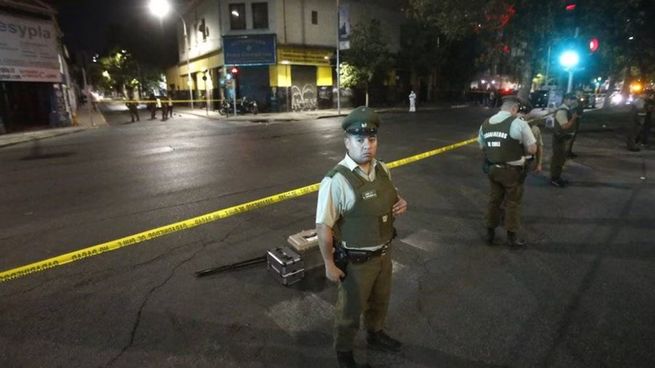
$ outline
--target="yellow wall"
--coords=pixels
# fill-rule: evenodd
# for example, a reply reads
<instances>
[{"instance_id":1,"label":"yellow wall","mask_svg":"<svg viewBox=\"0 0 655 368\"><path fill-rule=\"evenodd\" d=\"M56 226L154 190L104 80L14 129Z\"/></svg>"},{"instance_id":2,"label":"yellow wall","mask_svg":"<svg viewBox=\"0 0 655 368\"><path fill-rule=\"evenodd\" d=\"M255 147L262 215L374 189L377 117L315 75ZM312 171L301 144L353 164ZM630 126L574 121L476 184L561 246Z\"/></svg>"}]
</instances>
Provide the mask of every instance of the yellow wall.
<instances>
[{"instance_id":1,"label":"yellow wall","mask_svg":"<svg viewBox=\"0 0 655 368\"><path fill-rule=\"evenodd\" d=\"M215 54L201 59L190 61L189 66L192 73L196 73L196 78L192 81L194 89L204 90L214 88L208 76L207 86L202 79L202 71L209 70L222 66L223 62L223 53L219 54ZM170 84L175 84L177 88L183 90L188 89L188 70L186 61L182 61L179 65L170 68L166 71L167 83L170 87Z\"/></svg>"},{"instance_id":2,"label":"yellow wall","mask_svg":"<svg viewBox=\"0 0 655 368\"><path fill-rule=\"evenodd\" d=\"M316 78L316 85L319 86L332 86L333 81L332 80L332 68L328 66L319 66L317 67Z\"/></svg>"},{"instance_id":3,"label":"yellow wall","mask_svg":"<svg viewBox=\"0 0 655 368\"><path fill-rule=\"evenodd\" d=\"M291 70L290 65L279 65L269 65L269 82L271 87L291 87Z\"/></svg>"}]
</instances>

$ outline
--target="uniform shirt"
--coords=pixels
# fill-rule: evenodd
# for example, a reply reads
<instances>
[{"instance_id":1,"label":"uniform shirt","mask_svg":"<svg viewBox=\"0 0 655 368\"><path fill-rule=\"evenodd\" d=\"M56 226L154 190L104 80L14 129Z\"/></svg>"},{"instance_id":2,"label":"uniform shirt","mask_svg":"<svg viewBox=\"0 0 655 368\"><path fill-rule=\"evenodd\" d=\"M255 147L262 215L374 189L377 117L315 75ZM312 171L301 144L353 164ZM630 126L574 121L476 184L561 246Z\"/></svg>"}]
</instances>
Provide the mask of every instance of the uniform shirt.
<instances>
[{"instance_id":1,"label":"uniform shirt","mask_svg":"<svg viewBox=\"0 0 655 368\"><path fill-rule=\"evenodd\" d=\"M562 104L556 113L555 118L556 122L561 126L562 126L567 123L568 123L569 119L568 118L568 111L572 108L565 104Z\"/></svg>"},{"instance_id":2,"label":"uniform shirt","mask_svg":"<svg viewBox=\"0 0 655 368\"><path fill-rule=\"evenodd\" d=\"M353 208L356 200L355 194L348 180L340 173L336 173L333 177L324 177L320 184L317 206L316 219L316 223L325 225L332 228L343 214ZM381 165L391 180L390 173L386 165L374 159L372 160L369 172L368 174L363 171L355 161L346 154L345 157L339 164L347 168L367 181L374 181L376 176L375 171L376 165ZM378 250L382 245L374 247L360 248L357 249L372 250Z\"/></svg>"},{"instance_id":3,"label":"uniform shirt","mask_svg":"<svg viewBox=\"0 0 655 368\"><path fill-rule=\"evenodd\" d=\"M526 151L531 145L536 143L536 140L527 122L519 118L515 118L510 125L510 137L517 140L522 143ZM501 123L512 115L509 111L500 111L489 119L489 123L493 125ZM525 164L525 155L521 159L509 162L507 162L508 165L521 166ZM482 125L479 131L478 142L481 149L484 148L484 141L482 131Z\"/></svg>"}]
</instances>

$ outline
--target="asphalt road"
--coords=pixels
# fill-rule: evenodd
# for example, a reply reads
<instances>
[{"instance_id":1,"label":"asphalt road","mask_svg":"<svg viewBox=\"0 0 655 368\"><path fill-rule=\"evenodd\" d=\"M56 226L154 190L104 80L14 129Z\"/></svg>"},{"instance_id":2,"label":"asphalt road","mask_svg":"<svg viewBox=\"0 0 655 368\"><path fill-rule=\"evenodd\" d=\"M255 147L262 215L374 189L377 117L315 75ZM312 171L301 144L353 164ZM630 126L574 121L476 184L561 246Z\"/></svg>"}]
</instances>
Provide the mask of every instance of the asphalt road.
<instances>
[{"instance_id":1,"label":"asphalt road","mask_svg":"<svg viewBox=\"0 0 655 368\"><path fill-rule=\"evenodd\" d=\"M655 151L626 152L620 123L628 118L625 112L588 113L575 148L580 157L568 163L564 173L574 182L568 189L549 187L546 173L528 177L523 208L527 248L518 251L484 245L482 219L487 197L487 182L480 170L480 153L474 144L391 171L395 182L410 205L409 212L397 221L399 237L394 243L394 286L387 331L406 343L403 353L395 355L366 352L364 339L358 339L356 355L379 367L655 367L655 308L654 189L650 175ZM330 343L335 287L324 281L321 270L312 271L302 283L289 289L277 284L261 266L196 280L193 271L263 255L267 249L285 244L288 235L313 226L316 193L0 284L0 367L332 367L336 364ZM265 124L211 120L185 114L168 121L144 121L128 125L125 112L109 112L110 127L0 149L0 271L320 181L322 175L344 156L344 148L338 118ZM470 138L490 110L469 108L426 112L383 114L379 158L392 161ZM546 133L546 150L549 154L550 135Z\"/></svg>"}]
</instances>

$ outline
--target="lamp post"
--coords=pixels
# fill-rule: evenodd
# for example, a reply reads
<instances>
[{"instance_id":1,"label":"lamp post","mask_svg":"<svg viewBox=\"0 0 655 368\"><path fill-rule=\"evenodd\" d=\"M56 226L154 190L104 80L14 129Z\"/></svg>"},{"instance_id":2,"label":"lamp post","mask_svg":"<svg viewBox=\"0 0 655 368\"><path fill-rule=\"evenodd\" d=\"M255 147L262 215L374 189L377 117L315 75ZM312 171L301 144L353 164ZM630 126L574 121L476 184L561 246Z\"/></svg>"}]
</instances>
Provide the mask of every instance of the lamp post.
<instances>
[{"instance_id":1,"label":"lamp post","mask_svg":"<svg viewBox=\"0 0 655 368\"><path fill-rule=\"evenodd\" d=\"M339 30L340 24L340 1L336 0L336 60L336 74L337 96L337 114L339 115L341 114L340 93L340 28Z\"/></svg>"},{"instance_id":2,"label":"lamp post","mask_svg":"<svg viewBox=\"0 0 655 368\"><path fill-rule=\"evenodd\" d=\"M560 63L568 72L568 78L567 93L570 93L572 89L572 84L574 69L579 62L579 56L577 52L572 50L568 50L561 54L559 59Z\"/></svg>"},{"instance_id":3,"label":"lamp post","mask_svg":"<svg viewBox=\"0 0 655 368\"><path fill-rule=\"evenodd\" d=\"M189 93L191 105L191 109L193 109L194 105L192 87L191 71L190 66L190 46L188 40L186 23L183 17L179 13L175 12L170 5L167 0L150 0L149 4L148 6L152 14L162 19L171 11L174 11L176 15L179 17L182 22L183 26L183 34L185 45L186 52L187 76L187 84L189 89Z\"/></svg>"}]
</instances>

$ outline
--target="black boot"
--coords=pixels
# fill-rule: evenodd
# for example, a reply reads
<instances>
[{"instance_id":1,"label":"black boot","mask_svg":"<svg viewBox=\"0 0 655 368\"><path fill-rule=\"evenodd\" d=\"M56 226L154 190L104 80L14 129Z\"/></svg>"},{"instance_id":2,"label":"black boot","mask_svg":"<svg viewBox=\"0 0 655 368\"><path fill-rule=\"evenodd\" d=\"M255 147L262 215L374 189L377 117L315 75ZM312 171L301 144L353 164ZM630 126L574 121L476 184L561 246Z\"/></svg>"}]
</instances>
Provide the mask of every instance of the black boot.
<instances>
[{"instance_id":1,"label":"black boot","mask_svg":"<svg viewBox=\"0 0 655 368\"><path fill-rule=\"evenodd\" d=\"M493 245L494 240L495 236L495 228L487 228L486 238L485 238L488 245Z\"/></svg>"},{"instance_id":2,"label":"black boot","mask_svg":"<svg viewBox=\"0 0 655 368\"><path fill-rule=\"evenodd\" d=\"M338 365L339 368L371 368L369 364L358 365L354 359L354 356L352 351L341 352L337 351L337 355Z\"/></svg>"},{"instance_id":3,"label":"black boot","mask_svg":"<svg viewBox=\"0 0 655 368\"><path fill-rule=\"evenodd\" d=\"M517 237L516 233L509 231L507 233L507 245L511 247L521 247L526 245L525 241L518 238Z\"/></svg>"},{"instance_id":4,"label":"black boot","mask_svg":"<svg viewBox=\"0 0 655 368\"><path fill-rule=\"evenodd\" d=\"M369 347L376 350L390 352L399 352L403 344L397 340L392 338L382 330L376 332L368 331L367 336L367 342Z\"/></svg>"}]
</instances>

